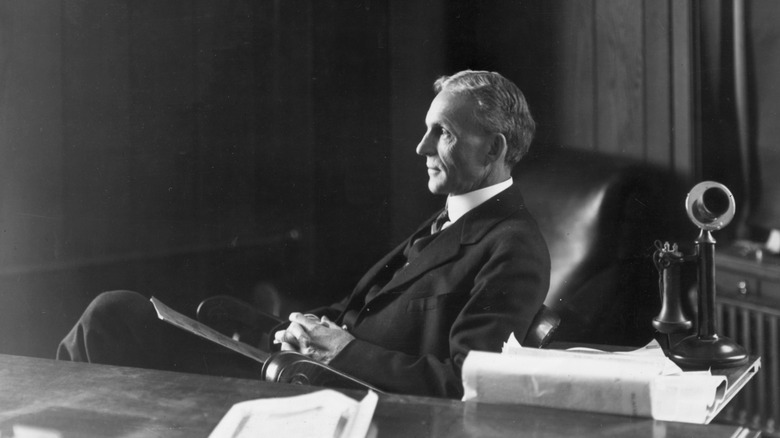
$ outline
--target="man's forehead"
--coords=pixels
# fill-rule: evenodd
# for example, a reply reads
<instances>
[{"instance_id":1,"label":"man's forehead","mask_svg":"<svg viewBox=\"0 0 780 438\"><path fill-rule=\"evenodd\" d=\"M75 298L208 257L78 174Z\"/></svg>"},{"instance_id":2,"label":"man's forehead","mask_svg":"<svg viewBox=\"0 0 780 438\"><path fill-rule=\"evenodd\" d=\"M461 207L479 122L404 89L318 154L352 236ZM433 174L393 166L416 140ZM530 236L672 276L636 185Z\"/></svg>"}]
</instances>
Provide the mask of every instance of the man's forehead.
<instances>
[{"instance_id":1,"label":"man's forehead","mask_svg":"<svg viewBox=\"0 0 780 438\"><path fill-rule=\"evenodd\" d=\"M452 122L464 122L471 119L475 108L475 103L472 97L465 93L455 93L447 91L441 91L433 100L425 120L428 122L440 121L439 119Z\"/></svg>"}]
</instances>

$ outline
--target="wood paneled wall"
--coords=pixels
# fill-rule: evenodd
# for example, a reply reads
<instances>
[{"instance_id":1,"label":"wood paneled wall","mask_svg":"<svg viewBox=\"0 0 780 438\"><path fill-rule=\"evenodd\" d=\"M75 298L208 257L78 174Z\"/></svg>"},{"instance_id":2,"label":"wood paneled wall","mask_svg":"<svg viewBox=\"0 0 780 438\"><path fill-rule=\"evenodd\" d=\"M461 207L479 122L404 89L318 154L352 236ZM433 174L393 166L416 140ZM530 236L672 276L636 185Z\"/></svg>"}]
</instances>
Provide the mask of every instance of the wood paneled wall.
<instances>
[{"instance_id":1,"label":"wood paneled wall","mask_svg":"<svg viewBox=\"0 0 780 438\"><path fill-rule=\"evenodd\" d=\"M122 0L68 0L59 2L16 0L0 2L0 297L0 352L49 356L91 298L104 289L127 288L159 296L190 312L202 297L223 292L251 299L253 285L267 278L282 285L289 296L311 305L340 298L387 245L383 232L389 225L389 89L387 4L383 2L298 1Z\"/></svg>"},{"instance_id":2,"label":"wood paneled wall","mask_svg":"<svg viewBox=\"0 0 780 438\"><path fill-rule=\"evenodd\" d=\"M424 131L424 117L433 96L432 84L436 77L466 68L498 70L515 81L526 94L538 124L537 147L553 144L635 158L668 167L684 177L699 173L697 124L695 16L687 0L533 0L391 2L386 0L325 1L67 0L54 5L41 0L0 1L0 271L0 309L22 300L30 310L0 323L3 333L40 314L41 303L57 303L46 310L58 320L38 352L50 347L56 331L67 328L88 299L104 287L155 287L186 297L220 292L219 287L257 265L257 270L230 289L237 294L266 274L292 271L298 299L317 304L341 296L377 257L398 242L445 200L427 193L424 160L413 152ZM303 236L296 246L304 256L294 267L266 263L279 255L261 245L270 236L285 236L293 228ZM111 260L111 267L85 268L101 261ZM133 262L123 271L121 258L130 254ZM57 271L47 279L35 273L53 268ZM14 340L14 349L29 341Z\"/></svg>"},{"instance_id":3,"label":"wood paneled wall","mask_svg":"<svg viewBox=\"0 0 780 438\"><path fill-rule=\"evenodd\" d=\"M62 50L58 33L60 26L60 4L50 5L45 0L27 2L0 2L0 94L0 187L0 260L4 265L36 261L60 252L62 224L57 220L63 208L60 194L62 173L61 160L61 147L63 139L62 98L60 92L62 85ZM39 14L45 8L49 13Z\"/></svg>"},{"instance_id":4,"label":"wood paneled wall","mask_svg":"<svg viewBox=\"0 0 780 438\"><path fill-rule=\"evenodd\" d=\"M750 115L754 121L755 130L753 139L759 161L756 169L759 193L756 199L757 203L751 222L765 229L780 229L780 175L777 171L780 167L780 88L777 84L780 66L780 2L768 0L745 0L749 44L748 65L752 76L750 80L752 84L751 97L755 103Z\"/></svg>"},{"instance_id":5,"label":"wood paneled wall","mask_svg":"<svg viewBox=\"0 0 780 438\"><path fill-rule=\"evenodd\" d=\"M626 156L669 166L688 173L692 165L692 112L691 17L690 2L677 1L609 0L587 0L583 1L522 2L504 1L461 5L466 11L454 10L452 33L477 35L467 47L451 46L451 69L486 68L503 72L521 84L540 122L538 141ZM466 16L477 17L468 22Z\"/></svg>"},{"instance_id":6,"label":"wood paneled wall","mask_svg":"<svg viewBox=\"0 0 780 438\"><path fill-rule=\"evenodd\" d=\"M0 259L5 267L99 258L191 247L216 247L245 244L312 223L313 136L311 71L312 67L310 8L306 2L285 2L285 10L275 10L272 3L234 2L225 5L206 1L149 2L123 1L64 1L61 8L49 8L47 2L4 2L2 102L3 186L2 219L7 231L0 238Z\"/></svg>"}]
</instances>

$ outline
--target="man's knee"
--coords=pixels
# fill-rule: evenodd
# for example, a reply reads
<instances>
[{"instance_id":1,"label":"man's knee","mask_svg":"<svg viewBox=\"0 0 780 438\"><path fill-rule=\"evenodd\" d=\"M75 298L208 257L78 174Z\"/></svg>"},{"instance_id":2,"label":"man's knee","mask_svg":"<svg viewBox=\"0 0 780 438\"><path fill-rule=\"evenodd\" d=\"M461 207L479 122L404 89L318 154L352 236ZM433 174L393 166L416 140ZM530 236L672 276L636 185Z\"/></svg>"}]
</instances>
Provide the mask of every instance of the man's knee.
<instances>
[{"instance_id":1,"label":"man's knee","mask_svg":"<svg viewBox=\"0 0 780 438\"><path fill-rule=\"evenodd\" d=\"M93 362L120 365L146 367L156 359L146 357L147 351L157 341L155 337L158 332L156 328L157 318L151 302L141 294L126 290L117 290L101 293L89 304L76 324L59 345L57 359Z\"/></svg>"},{"instance_id":2,"label":"man's knee","mask_svg":"<svg viewBox=\"0 0 780 438\"><path fill-rule=\"evenodd\" d=\"M146 313L152 309L151 303L142 295L136 292L128 290L115 290L102 293L95 298L93 300L86 309L82 318L84 320L91 320L95 318L108 318L110 319L132 317L141 313Z\"/></svg>"}]
</instances>

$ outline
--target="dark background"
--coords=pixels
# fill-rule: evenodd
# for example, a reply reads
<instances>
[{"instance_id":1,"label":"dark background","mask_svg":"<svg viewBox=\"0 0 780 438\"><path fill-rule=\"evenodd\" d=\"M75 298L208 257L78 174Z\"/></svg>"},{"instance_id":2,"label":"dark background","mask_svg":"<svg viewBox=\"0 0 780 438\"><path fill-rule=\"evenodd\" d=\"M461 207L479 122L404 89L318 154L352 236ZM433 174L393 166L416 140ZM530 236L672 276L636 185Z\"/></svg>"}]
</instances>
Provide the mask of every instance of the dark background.
<instances>
[{"instance_id":1,"label":"dark background","mask_svg":"<svg viewBox=\"0 0 780 438\"><path fill-rule=\"evenodd\" d=\"M622 156L667 167L688 181L715 178L731 187L759 220L743 217L741 222L773 228L772 214L755 206L776 204L779 183L767 179L774 169L760 167L777 159L779 89L774 82L780 68L780 8L773 0L751 0L746 32L750 35L751 120L749 144L740 144L735 133L729 1L698 2L651 0L466 1L204 0L0 0L0 352L48 357L90 300L102 290L125 288L156 296L190 314L203 297L226 292L252 301L258 283L273 282L294 304L309 307L342 297L372 263L444 202L427 192L424 160L414 154L436 77L466 68L501 71L525 92L538 123L537 148L553 144ZM764 154L758 165L741 172L746 148Z\"/></svg>"}]
</instances>

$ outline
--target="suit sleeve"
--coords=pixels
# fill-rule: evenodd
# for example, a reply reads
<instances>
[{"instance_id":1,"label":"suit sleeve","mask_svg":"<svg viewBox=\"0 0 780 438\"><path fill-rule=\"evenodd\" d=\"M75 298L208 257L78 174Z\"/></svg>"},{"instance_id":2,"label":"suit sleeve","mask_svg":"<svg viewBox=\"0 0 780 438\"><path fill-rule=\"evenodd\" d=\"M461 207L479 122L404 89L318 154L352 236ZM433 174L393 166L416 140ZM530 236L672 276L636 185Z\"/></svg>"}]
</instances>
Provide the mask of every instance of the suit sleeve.
<instances>
[{"instance_id":1,"label":"suit sleeve","mask_svg":"<svg viewBox=\"0 0 780 438\"><path fill-rule=\"evenodd\" d=\"M543 302L549 283L550 262L546 246L540 235L534 232L518 232L514 224L506 224L503 231L497 230L474 269L473 281L462 293L467 295L449 328L449 332L436 334L448 345L446 357L429 354L417 356L387 349L360 339L354 340L331 362L331 366L391 392L458 398L462 397L461 366L469 350L500 351L509 334L514 332L519 340L523 339L535 314Z\"/></svg>"}]
</instances>

